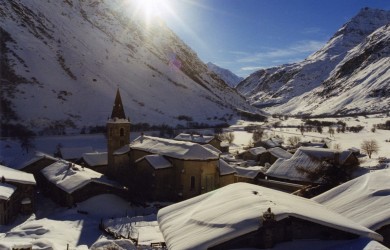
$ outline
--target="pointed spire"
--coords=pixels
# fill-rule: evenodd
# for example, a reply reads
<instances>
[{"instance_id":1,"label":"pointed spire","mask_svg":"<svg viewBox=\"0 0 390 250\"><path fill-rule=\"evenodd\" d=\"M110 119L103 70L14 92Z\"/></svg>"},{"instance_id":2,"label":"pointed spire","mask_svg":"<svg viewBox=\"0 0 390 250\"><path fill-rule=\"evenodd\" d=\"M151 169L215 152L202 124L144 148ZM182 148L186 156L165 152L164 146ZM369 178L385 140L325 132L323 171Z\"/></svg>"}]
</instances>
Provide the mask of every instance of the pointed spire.
<instances>
[{"instance_id":1,"label":"pointed spire","mask_svg":"<svg viewBox=\"0 0 390 250\"><path fill-rule=\"evenodd\" d=\"M112 112L111 117L111 119L117 118L120 119L126 119L126 118L122 102L120 92L118 87L117 91L115 101Z\"/></svg>"}]
</instances>

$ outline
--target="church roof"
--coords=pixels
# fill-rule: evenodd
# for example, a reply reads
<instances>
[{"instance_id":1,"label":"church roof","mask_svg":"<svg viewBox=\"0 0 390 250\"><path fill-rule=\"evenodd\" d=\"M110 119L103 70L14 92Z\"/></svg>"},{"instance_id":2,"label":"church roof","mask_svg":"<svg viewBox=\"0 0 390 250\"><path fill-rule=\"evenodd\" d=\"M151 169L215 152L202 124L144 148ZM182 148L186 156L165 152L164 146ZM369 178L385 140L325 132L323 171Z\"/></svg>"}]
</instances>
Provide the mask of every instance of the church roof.
<instances>
[{"instance_id":1,"label":"church roof","mask_svg":"<svg viewBox=\"0 0 390 250\"><path fill-rule=\"evenodd\" d=\"M117 91L115 100L111 116L111 119L117 118L118 119L126 119L126 117L123 106L119 89Z\"/></svg>"},{"instance_id":2,"label":"church roof","mask_svg":"<svg viewBox=\"0 0 390 250\"><path fill-rule=\"evenodd\" d=\"M219 159L219 154L215 151L196 143L181 141L167 139L155 137L147 136L141 136L136 139L130 144L130 148L133 149L142 150L153 154L157 154L174 158L178 159L189 160L214 160Z\"/></svg>"}]
</instances>

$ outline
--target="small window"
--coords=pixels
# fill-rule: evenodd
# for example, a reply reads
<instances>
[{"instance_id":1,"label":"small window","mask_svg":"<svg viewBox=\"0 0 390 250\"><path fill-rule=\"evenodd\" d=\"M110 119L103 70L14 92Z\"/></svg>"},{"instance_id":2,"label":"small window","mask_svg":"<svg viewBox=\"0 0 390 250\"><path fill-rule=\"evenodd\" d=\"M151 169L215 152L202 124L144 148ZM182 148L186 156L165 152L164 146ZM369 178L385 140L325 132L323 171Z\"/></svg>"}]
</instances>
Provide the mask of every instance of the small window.
<instances>
[{"instance_id":1,"label":"small window","mask_svg":"<svg viewBox=\"0 0 390 250\"><path fill-rule=\"evenodd\" d=\"M194 190L195 188L195 176L191 176L190 187L191 190Z\"/></svg>"},{"instance_id":2,"label":"small window","mask_svg":"<svg viewBox=\"0 0 390 250\"><path fill-rule=\"evenodd\" d=\"M113 128L110 128L109 131L109 135L112 136L113 136Z\"/></svg>"},{"instance_id":3,"label":"small window","mask_svg":"<svg viewBox=\"0 0 390 250\"><path fill-rule=\"evenodd\" d=\"M124 128L120 128L120 136L124 136Z\"/></svg>"}]
</instances>

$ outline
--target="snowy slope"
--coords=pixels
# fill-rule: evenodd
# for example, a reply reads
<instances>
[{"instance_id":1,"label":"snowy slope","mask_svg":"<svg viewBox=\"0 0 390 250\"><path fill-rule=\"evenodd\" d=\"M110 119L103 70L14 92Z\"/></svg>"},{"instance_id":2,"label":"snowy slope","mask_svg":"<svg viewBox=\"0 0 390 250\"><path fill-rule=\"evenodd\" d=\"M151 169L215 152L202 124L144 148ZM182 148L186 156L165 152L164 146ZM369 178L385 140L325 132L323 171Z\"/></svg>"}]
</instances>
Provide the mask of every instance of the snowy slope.
<instances>
[{"instance_id":1,"label":"snowy slope","mask_svg":"<svg viewBox=\"0 0 390 250\"><path fill-rule=\"evenodd\" d=\"M216 74L230 86L233 87L237 86L239 82L240 82L245 79L243 78L238 76L234 74L234 73L227 69L222 68L210 62L208 62L207 65L208 69Z\"/></svg>"},{"instance_id":2,"label":"snowy slope","mask_svg":"<svg viewBox=\"0 0 390 250\"><path fill-rule=\"evenodd\" d=\"M276 67L255 72L237 86L237 90L246 96L255 105L261 107L269 107L268 111L272 113L282 113L301 114L352 113L388 110L390 108L389 83L390 73L389 69L390 63L389 54L390 40L390 11L377 10L364 8L351 21L347 23L339 30L335 34L324 47L301 62Z\"/></svg>"},{"instance_id":3,"label":"snowy slope","mask_svg":"<svg viewBox=\"0 0 390 250\"><path fill-rule=\"evenodd\" d=\"M22 0L11 0L2 2L0 9L0 22L2 59L5 64L1 76L1 99L5 106L3 116L7 122L15 120L15 114L26 125L35 129L49 126L55 121L68 121L68 125L103 125L111 111L116 89L120 88L126 112L134 124L140 122L178 124L178 115L185 115L192 118L194 122L220 123L233 118L235 108L255 111L236 91L228 87L218 76L209 72L206 65L200 61L195 52L183 43L162 21L156 20L152 23L148 23L134 11L133 1L115 0L111 1L77 0L56 1Z\"/></svg>"}]
</instances>

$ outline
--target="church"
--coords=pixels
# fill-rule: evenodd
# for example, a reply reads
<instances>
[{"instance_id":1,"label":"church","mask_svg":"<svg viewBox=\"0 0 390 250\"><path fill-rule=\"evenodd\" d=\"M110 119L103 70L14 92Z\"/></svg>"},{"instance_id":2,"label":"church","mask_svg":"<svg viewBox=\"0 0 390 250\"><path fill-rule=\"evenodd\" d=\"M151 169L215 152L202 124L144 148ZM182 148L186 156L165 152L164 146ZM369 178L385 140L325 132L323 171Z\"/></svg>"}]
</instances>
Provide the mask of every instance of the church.
<instances>
[{"instance_id":1,"label":"church","mask_svg":"<svg viewBox=\"0 0 390 250\"><path fill-rule=\"evenodd\" d=\"M118 88L111 116L107 122L107 142L108 164L107 175L119 181L124 185L128 187L133 198L143 200L166 201L178 201L194 197L201 194L214 190L220 187L234 182L234 171L226 170L226 164L222 167L219 150L212 146L186 141L182 141L142 135L130 142L130 120L126 117L119 89Z\"/></svg>"}]
</instances>

